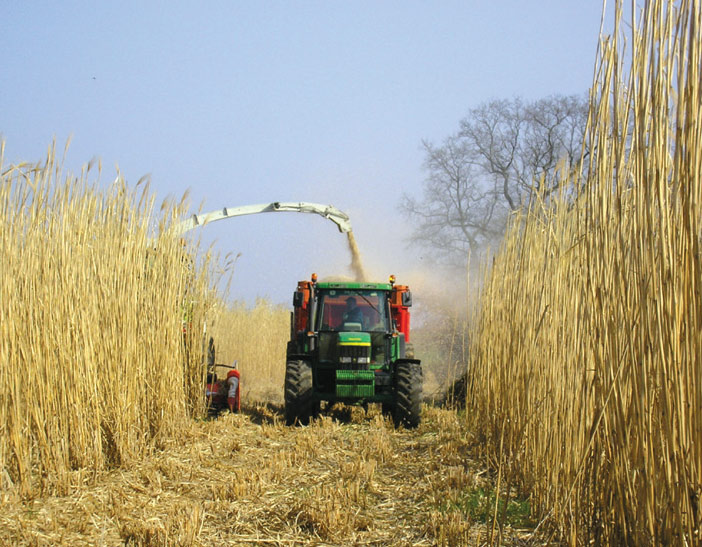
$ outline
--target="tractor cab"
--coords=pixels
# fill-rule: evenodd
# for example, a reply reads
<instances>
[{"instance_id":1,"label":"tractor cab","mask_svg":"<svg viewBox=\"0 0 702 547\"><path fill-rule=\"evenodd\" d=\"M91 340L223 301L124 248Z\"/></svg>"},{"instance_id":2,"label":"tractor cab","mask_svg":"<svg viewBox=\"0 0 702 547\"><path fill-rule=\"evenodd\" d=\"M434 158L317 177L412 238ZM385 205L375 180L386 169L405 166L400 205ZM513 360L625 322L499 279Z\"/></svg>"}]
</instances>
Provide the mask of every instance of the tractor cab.
<instances>
[{"instance_id":1,"label":"tractor cab","mask_svg":"<svg viewBox=\"0 0 702 547\"><path fill-rule=\"evenodd\" d=\"M317 291L317 315L315 323L319 326L319 361L338 361L341 367L352 366L368 368L371 364L386 364L386 348L387 336L392 330L389 314L387 292L383 290L328 288Z\"/></svg>"}]
</instances>

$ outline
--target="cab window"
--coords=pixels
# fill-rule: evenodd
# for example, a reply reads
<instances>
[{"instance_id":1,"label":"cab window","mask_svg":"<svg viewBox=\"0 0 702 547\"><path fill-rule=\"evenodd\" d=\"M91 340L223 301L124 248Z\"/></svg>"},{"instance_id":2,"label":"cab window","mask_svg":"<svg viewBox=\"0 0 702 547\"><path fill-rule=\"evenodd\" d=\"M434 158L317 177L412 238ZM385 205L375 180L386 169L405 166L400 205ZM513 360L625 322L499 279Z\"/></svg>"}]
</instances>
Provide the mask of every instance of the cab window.
<instances>
[{"instance_id":1,"label":"cab window","mask_svg":"<svg viewBox=\"0 0 702 547\"><path fill-rule=\"evenodd\" d=\"M388 328L387 321L387 297L385 291L370 291L331 290L320 291L318 298L318 323L320 331L356 330L368 332L387 332Z\"/></svg>"}]
</instances>

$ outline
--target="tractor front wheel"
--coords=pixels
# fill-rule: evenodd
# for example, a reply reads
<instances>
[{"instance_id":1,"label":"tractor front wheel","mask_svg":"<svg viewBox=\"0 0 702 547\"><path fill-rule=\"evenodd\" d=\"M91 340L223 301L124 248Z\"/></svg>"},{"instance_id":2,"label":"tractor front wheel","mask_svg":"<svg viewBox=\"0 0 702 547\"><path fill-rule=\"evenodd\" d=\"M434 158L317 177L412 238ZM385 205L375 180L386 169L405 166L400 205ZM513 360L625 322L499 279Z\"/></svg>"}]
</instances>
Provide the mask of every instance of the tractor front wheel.
<instances>
[{"instance_id":1,"label":"tractor front wheel","mask_svg":"<svg viewBox=\"0 0 702 547\"><path fill-rule=\"evenodd\" d=\"M287 361L286 370L284 395L285 399L285 416L287 425L293 425L297 422L303 425L307 425L315 409L312 398L313 390L313 385L312 370L310 364L301 360Z\"/></svg>"},{"instance_id":2,"label":"tractor front wheel","mask_svg":"<svg viewBox=\"0 0 702 547\"><path fill-rule=\"evenodd\" d=\"M419 424L421 420L422 376L420 365L415 363L403 362L398 362L396 366L396 379L395 383L396 393L396 403L393 410L393 414L394 422L396 427L403 425L408 428L416 428Z\"/></svg>"}]
</instances>

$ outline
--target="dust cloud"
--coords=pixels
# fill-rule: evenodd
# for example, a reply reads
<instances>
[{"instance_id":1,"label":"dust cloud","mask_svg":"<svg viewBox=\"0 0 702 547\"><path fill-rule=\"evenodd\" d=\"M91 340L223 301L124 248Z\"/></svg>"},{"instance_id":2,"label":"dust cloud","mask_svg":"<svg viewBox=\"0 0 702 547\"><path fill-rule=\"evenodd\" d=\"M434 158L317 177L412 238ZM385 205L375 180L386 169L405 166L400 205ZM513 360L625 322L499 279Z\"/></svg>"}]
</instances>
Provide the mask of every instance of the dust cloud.
<instances>
[{"instance_id":1,"label":"dust cloud","mask_svg":"<svg viewBox=\"0 0 702 547\"><path fill-rule=\"evenodd\" d=\"M352 256L351 268L353 272L356 281L367 281L368 279L362 263L361 254L352 231L347 232L349 249Z\"/></svg>"}]
</instances>

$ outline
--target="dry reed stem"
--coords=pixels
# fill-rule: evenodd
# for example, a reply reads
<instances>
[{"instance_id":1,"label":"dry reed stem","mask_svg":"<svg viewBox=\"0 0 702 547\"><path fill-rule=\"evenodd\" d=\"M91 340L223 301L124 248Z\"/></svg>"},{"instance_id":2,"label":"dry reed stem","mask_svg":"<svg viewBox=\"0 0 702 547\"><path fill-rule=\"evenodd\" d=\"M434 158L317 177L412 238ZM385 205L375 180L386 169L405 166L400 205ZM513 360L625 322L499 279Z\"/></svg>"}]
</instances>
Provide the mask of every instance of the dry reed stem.
<instances>
[{"instance_id":1,"label":"dry reed stem","mask_svg":"<svg viewBox=\"0 0 702 547\"><path fill-rule=\"evenodd\" d=\"M533 510L556 533L569 544L693 544L702 541L702 414L702 307L700 303L702 268L700 216L702 201L701 44L702 12L699 1L670 3L652 0L644 4L640 24L633 25L628 43L631 66L626 72L620 30L621 4L616 4L617 20L614 36L604 40L593 89L589 138L596 152L589 160L587 179L572 176L559 197L548 202L533 201L530 210L516 216L484 287L472 353L470 415L486 442L486 454L496 461L505 461L521 489L532 492ZM504 451L498 450L504 433Z\"/></svg>"},{"instance_id":2,"label":"dry reed stem","mask_svg":"<svg viewBox=\"0 0 702 547\"><path fill-rule=\"evenodd\" d=\"M216 363L231 365L236 359L241 375L241 392L242 400L248 403L259 402L271 402L282 403L283 387L285 372L287 342L290 337L290 311L265 299L258 299L254 307L250 308L243 303L221 304L217 305L212 312L213 322L209 329L215 341L216 347ZM220 369L225 375L227 369Z\"/></svg>"},{"instance_id":3,"label":"dry reed stem","mask_svg":"<svg viewBox=\"0 0 702 547\"><path fill-rule=\"evenodd\" d=\"M64 176L52 147L43 165L0 166L0 422L0 492L19 492L30 497L41 491L66 492L73 482L72 475L124 463L143 455L160 439L176 435L183 422L202 409L202 374L198 340L186 356L181 335L184 312L189 314L192 332L201 331L207 299L207 277L192 264L188 250L165 230L178 211L177 205L166 206L159 219L153 212L153 200L147 186L138 191L128 189L119 177L107 190L88 182L91 167L86 167L80 177Z\"/></svg>"}]
</instances>

